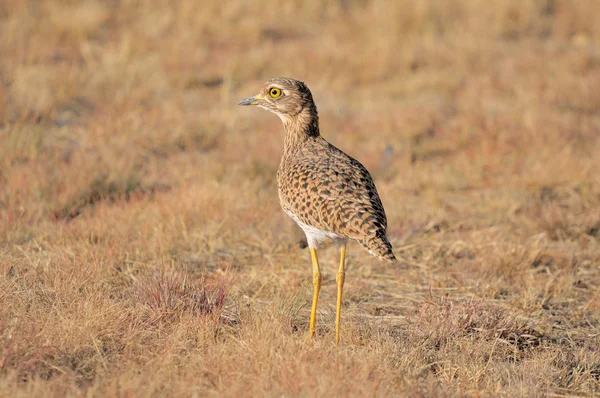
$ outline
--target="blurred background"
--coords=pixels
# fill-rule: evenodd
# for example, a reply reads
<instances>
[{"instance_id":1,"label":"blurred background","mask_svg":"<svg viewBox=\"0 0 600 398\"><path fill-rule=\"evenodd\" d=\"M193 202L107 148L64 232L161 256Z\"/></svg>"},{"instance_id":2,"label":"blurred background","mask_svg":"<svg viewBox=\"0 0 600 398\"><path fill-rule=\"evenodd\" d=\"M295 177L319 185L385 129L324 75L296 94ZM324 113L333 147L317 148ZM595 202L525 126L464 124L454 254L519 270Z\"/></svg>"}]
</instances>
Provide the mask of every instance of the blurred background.
<instances>
[{"instance_id":1,"label":"blurred background","mask_svg":"<svg viewBox=\"0 0 600 398\"><path fill-rule=\"evenodd\" d=\"M112 369L145 366L127 381L149 392L173 376L148 366L165 351L164 331L146 339L144 349L131 348L138 329L155 330L143 322L125 329L120 313L146 317L140 308L162 308L150 291L172 285L152 276L158 269L201 284L199 269L211 276L228 275L228 317L239 323L246 305L259 311L253 320L268 316L257 308L283 308L270 321L298 342L302 341L311 289L309 255L297 245L303 235L278 207L275 177L283 145L282 122L269 112L235 106L240 99L256 94L266 80L280 75L306 81L318 105L322 136L368 166L388 213L390 238L405 268L389 268L353 245L349 253L347 320L373 315L392 322L382 335L357 322L345 341L361 346L366 329L381 347L417 344L418 331L401 328L425 320L448 319L449 335L466 340L445 353L426 346L408 362L401 348L387 365L379 365L380 352L364 350L345 358L378 368L378 377L396 388L428 386L429 391L495 391L497 384L524 391L572 389L587 394L599 391L597 345L599 319L600 195L600 2L593 0L370 0L300 1L0 0L0 259L2 286L0 328L13 336L0 367L19 375L61 374L74 385L91 385ZM474 330L494 329L488 321L461 329L442 305L428 315L413 312L440 294L451 301L471 297L503 305L465 310L495 319L526 319L503 327L515 334L556 341L581 338L578 348L557 343L552 352L568 351L569 360L550 362L543 352L517 351L535 372L518 373L520 364L506 365L504 352L457 361ZM197 381L218 393L251 391L285 393L293 374L281 376L276 388L265 379L239 378L230 387L214 384L203 372L226 374L197 364L174 373ZM333 266L326 265L322 307L324 333L332 333ZM296 394L340 393L334 381L315 390L313 384L298 384ZM399 381L394 375L404 367L429 370ZM88 308L57 305L80 300L78 289L85 289ZM257 362L238 358L229 353L251 375ZM227 343L212 357L195 352L196 358L226 358ZM335 264L336 250L324 250L323 263ZM101 341L107 350L80 351ZM244 342L261 353L256 339ZM334 370L315 367L307 375ZM278 360L265 355L263 360L276 366ZM484 376L470 374L485 365Z\"/></svg>"},{"instance_id":2,"label":"blurred background","mask_svg":"<svg viewBox=\"0 0 600 398\"><path fill-rule=\"evenodd\" d=\"M600 91L597 42L600 32L592 17L600 10L594 1L535 0L487 2L479 0L439 1L285 1L275 7L272 2L168 1L4 1L0 9L2 61L0 95L3 143L0 156L6 189L1 202L26 206L27 216L67 218L80 211L79 196L111 196L171 188L193 181L231 182L256 178L272 183L282 144L280 122L268 114L236 108L237 99L256 93L266 79L285 75L305 81L312 90L321 112L323 136L365 161L379 177L397 181L388 189L410 189L435 182L452 189L498 183L503 177L515 175L525 183L551 184L584 177L593 153L598 153L597 131Z\"/></svg>"}]
</instances>

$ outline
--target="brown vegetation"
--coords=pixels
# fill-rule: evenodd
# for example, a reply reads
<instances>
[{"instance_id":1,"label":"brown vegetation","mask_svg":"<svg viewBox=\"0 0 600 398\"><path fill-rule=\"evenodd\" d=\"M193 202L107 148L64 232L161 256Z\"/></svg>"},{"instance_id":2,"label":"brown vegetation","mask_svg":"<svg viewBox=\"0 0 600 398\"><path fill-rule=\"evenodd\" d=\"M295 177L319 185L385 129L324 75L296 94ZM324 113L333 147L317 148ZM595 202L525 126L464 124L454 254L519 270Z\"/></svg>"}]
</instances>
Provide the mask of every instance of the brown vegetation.
<instances>
[{"instance_id":1,"label":"brown vegetation","mask_svg":"<svg viewBox=\"0 0 600 398\"><path fill-rule=\"evenodd\" d=\"M551 396L600 394L600 31L600 3L580 0L473 0L216 1L210 0L18 1L0 0L0 391L6 396L150 396L240 395L245 396ZM237 100L255 93L266 79L287 75L307 81L319 106L323 136L370 168L389 216L389 236L403 262L398 267L380 263L354 244L349 246L341 346L333 345L336 249L324 249L321 255L324 277L316 342L306 340L312 287L309 254L297 244L303 235L279 209L274 181L282 145L281 122L272 115L236 107Z\"/></svg>"}]
</instances>

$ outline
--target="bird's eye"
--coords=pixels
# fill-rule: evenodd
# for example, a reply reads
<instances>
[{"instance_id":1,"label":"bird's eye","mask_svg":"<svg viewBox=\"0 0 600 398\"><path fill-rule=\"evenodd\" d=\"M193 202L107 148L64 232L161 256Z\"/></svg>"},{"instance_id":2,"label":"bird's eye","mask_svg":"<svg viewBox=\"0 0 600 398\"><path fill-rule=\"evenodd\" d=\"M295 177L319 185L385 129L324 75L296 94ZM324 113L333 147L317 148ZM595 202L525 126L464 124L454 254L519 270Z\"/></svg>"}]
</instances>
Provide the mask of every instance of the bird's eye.
<instances>
[{"instance_id":1,"label":"bird's eye","mask_svg":"<svg viewBox=\"0 0 600 398\"><path fill-rule=\"evenodd\" d=\"M277 98L281 96L281 90L278 88L277 88L274 87L269 90L269 95L273 98Z\"/></svg>"}]
</instances>

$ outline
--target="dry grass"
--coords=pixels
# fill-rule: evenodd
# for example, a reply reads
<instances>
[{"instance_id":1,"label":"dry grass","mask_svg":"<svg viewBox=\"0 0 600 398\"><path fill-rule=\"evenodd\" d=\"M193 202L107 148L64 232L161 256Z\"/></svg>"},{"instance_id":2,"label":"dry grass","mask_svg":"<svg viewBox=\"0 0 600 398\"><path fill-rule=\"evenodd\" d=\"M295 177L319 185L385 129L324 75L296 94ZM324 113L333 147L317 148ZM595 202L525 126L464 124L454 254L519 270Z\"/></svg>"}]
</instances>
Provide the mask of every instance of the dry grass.
<instances>
[{"instance_id":1,"label":"dry grass","mask_svg":"<svg viewBox=\"0 0 600 398\"><path fill-rule=\"evenodd\" d=\"M600 393L600 26L592 16L600 14L599 2L579 0L320 1L191 1L5 1L0 1L0 391L7 396L194 396L198 395L287 396L586 396ZM351 244L343 316L343 345L333 346L335 248L322 250L324 281L316 342L306 342L311 283L309 255L298 246L301 233L279 210L274 178L282 147L281 123L270 114L236 107L236 100L254 93L267 78L284 75L306 80L320 108L324 136L365 163L375 177L389 217L389 235L403 264L392 267L377 261Z\"/></svg>"}]
</instances>

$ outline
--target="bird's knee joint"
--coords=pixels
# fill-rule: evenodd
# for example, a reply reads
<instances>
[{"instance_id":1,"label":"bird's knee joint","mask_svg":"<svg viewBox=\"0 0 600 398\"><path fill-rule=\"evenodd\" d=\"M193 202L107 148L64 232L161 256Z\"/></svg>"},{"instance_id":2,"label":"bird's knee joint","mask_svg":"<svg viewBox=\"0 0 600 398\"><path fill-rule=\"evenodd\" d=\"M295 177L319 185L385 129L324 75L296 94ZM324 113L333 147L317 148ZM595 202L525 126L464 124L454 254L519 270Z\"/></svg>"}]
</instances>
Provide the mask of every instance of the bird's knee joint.
<instances>
[{"instance_id":1,"label":"bird's knee joint","mask_svg":"<svg viewBox=\"0 0 600 398\"><path fill-rule=\"evenodd\" d=\"M336 280L338 284L343 284L345 280L345 272L341 271L342 272L338 272L336 276Z\"/></svg>"},{"instance_id":2,"label":"bird's knee joint","mask_svg":"<svg viewBox=\"0 0 600 398\"><path fill-rule=\"evenodd\" d=\"M321 285L322 277L320 272L317 272L313 274L313 285L318 286L320 286Z\"/></svg>"}]
</instances>

